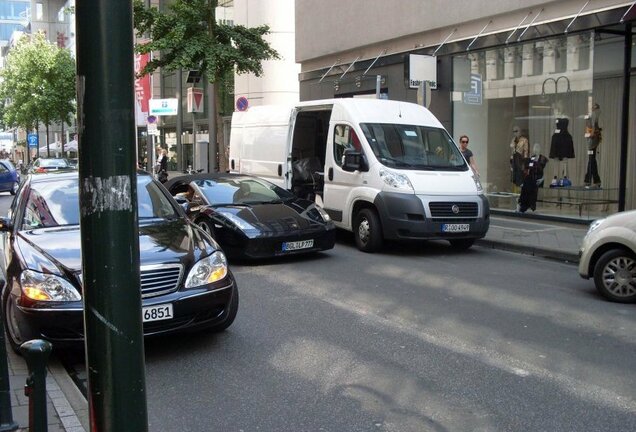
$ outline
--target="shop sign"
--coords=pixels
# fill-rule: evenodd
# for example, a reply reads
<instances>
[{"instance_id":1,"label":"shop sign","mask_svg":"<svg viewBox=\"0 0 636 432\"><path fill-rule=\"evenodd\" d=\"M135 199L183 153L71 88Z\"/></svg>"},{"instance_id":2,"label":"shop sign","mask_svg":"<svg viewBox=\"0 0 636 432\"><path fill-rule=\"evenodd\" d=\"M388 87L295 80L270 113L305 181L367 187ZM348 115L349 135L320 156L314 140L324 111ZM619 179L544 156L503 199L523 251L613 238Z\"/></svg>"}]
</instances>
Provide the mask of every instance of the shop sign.
<instances>
[{"instance_id":1,"label":"shop sign","mask_svg":"<svg viewBox=\"0 0 636 432\"><path fill-rule=\"evenodd\" d=\"M471 91L463 93L463 100L465 104L472 105L482 105L482 101L483 87L482 78L481 74L475 73L471 73L471 78L470 83Z\"/></svg>"},{"instance_id":2,"label":"shop sign","mask_svg":"<svg viewBox=\"0 0 636 432\"><path fill-rule=\"evenodd\" d=\"M423 81L430 82L430 89L437 89L437 61L435 56L410 54L409 57L409 87L413 89L417 89Z\"/></svg>"}]
</instances>

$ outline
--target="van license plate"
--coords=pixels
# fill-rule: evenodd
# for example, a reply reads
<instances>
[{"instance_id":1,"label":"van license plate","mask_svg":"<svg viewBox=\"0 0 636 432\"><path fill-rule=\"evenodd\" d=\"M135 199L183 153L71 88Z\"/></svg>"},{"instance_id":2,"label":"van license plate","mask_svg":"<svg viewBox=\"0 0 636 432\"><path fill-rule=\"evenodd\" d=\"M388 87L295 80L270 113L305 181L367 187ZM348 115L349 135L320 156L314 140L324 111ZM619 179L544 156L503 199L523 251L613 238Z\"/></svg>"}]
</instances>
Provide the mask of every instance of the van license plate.
<instances>
[{"instance_id":1,"label":"van license plate","mask_svg":"<svg viewBox=\"0 0 636 432\"><path fill-rule=\"evenodd\" d=\"M470 229L470 224L442 224L442 232L454 233L461 232L468 232Z\"/></svg>"},{"instance_id":2,"label":"van license plate","mask_svg":"<svg viewBox=\"0 0 636 432\"><path fill-rule=\"evenodd\" d=\"M171 319L174 317L173 312L173 305L171 303L145 307L142 310L142 314L143 322L149 322L163 320Z\"/></svg>"},{"instance_id":3,"label":"van license plate","mask_svg":"<svg viewBox=\"0 0 636 432\"><path fill-rule=\"evenodd\" d=\"M314 246L314 241L315 240L311 239L309 240L290 242L283 242L282 245L282 251L284 252L288 251L292 251L310 248Z\"/></svg>"}]
</instances>

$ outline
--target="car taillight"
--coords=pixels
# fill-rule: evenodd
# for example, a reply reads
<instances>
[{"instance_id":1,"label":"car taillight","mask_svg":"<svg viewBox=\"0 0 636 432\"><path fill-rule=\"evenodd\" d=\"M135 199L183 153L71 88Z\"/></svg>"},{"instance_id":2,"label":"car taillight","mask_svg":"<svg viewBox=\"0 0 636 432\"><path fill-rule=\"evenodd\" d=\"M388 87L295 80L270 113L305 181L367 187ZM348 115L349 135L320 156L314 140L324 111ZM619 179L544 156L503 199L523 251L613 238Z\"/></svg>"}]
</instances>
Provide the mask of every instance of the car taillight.
<instances>
[{"instance_id":1,"label":"car taillight","mask_svg":"<svg viewBox=\"0 0 636 432\"><path fill-rule=\"evenodd\" d=\"M45 169L42 167L38 167L36 170L36 172L41 173L45 172Z\"/></svg>"}]
</instances>

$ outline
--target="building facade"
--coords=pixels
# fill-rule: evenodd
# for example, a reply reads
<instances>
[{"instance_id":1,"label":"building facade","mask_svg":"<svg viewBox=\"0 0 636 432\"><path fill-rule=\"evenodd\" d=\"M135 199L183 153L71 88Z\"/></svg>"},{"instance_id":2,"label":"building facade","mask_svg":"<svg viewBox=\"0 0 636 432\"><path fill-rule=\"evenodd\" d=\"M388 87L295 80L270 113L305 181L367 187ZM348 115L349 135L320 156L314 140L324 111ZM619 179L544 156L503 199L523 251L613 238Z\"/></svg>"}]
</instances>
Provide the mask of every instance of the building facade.
<instances>
[{"instance_id":1,"label":"building facade","mask_svg":"<svg viewBox=\"0 0 636 432\"><path fill-rule=\"evenodd\" d=\"M296 0L296 59L300 64L300 100L311 100L338 97L377 97L414 102L423 99L456 140L462 135L468 134L485 190L494 209L513 212L518 209L518 200L532 155L543 155L543 184L539 185L536 212L550 216L589 220L624 209L636 208L636 176L633 169L636 164L635 50L631 25L636 15L635 2L609 0L511 1L503 2L481 1L470 2L401 0L389 8L380 0L342 2L325 0L318 6L310 0Z\"/></svg>"}]
</instances>

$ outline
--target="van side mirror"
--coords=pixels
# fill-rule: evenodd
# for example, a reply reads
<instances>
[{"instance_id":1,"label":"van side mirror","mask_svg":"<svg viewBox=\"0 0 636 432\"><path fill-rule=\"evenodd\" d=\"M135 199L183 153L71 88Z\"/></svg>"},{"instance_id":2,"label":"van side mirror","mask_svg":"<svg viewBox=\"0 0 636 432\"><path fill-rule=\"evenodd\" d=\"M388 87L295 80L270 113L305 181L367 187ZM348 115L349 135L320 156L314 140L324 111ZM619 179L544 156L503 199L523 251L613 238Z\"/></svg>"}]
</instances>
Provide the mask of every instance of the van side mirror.
<instances>
[{"instance_id":1,"label":"van side mirror","mask_svg":"<svg viewBox=\"0 0 636 432\"><path fill-rule=\"evenodd\" d=\"M343 162L342 166L343 170L351 172L358 170L359 171L367 171L368 167L363 154L360 152L353 149L345 149L343 156Z\"/></svg>"}]
</instances>

